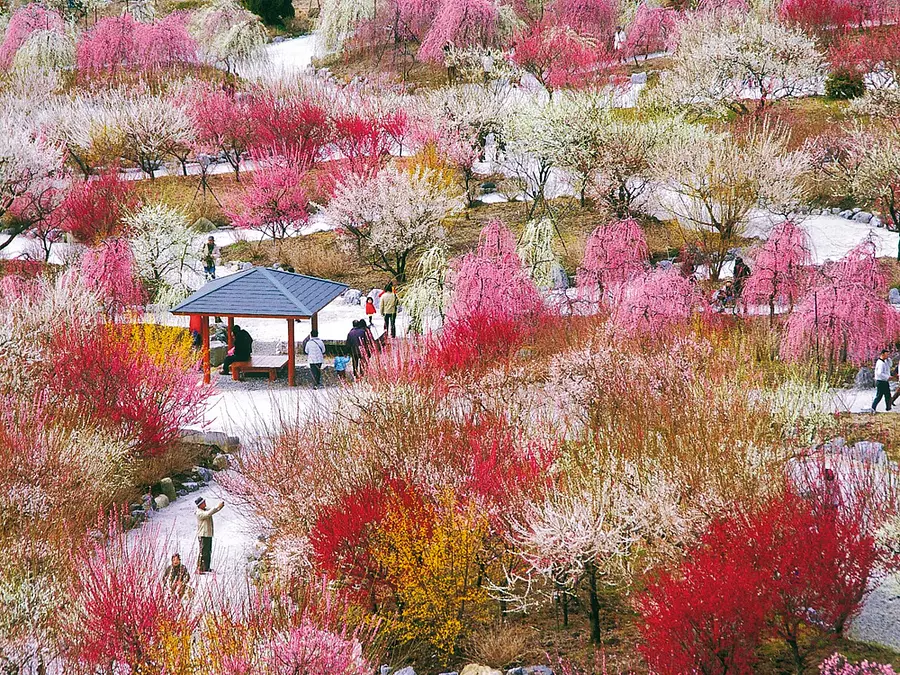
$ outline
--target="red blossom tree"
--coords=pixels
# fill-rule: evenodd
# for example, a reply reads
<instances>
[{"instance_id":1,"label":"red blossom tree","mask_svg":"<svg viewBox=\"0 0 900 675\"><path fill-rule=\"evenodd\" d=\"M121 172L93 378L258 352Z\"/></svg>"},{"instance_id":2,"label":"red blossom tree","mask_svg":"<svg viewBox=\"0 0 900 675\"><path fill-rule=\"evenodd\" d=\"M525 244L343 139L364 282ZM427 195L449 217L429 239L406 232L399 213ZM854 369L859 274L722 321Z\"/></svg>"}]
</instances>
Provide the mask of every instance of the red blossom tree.
<instances>
[{"instance_id":1,"label":"red blossom tree","mask_svg":"<svg viewBox=\"0 0 900 675\"><path fill-rule=\"evenodd\" d=\"M715 522L675 573L662 573L639 599L644 641L643 652L655 670L661 674L693 672L715 673L752 672L756 649L765 637L777 637L789 644L798 673L804 670L807 653L799 641L800 632L813 626L839 635L848 620L860 608L874 570L893 566L893 555L877 547L872 533L884 514L860 511L834 497L839 490L825 486L802 497L790 490L757 509Z\"/></svg>"},{"instance_id":2,"label":"red blossom tree","mask_svg":"<svg viewBox=\"0 0 900 675\"><path fill-rule=\"evenodd\" d=\"M611 287L621 284L642 273L647 267L649 260L649 248L643 231L639 223L633 219L626 219L599 226L589 236L581 266L577 270L576 281L580 298L595 302L599 302Z\"/></svg>"},{"instance_id":3,"label":"red blossom tree","mask_svg":"<svg viewBox=\"0 0 900 675\"><path fill-rule=\"evenodd\" d=\"M197 383L193 360L173 353L164 361L159 361L142 345L133 339L128 326L117 324L98 325L67 326L51 337L46 381L42 383L51 401L63 403L68 416L105 430L124 443L138 456L155 456L167 450L179 437L181 429L201 419L210 389Z\"/></svg>"},{"instance_id":4,"label":"red blossom tree","mask_svg":"<svg viewBox=\"0 0 900 675\"><path fill-rule=\"evenodd\" d=\"M333 121L336 147L347 161L351 172L361 175L372 176L382 167L389 158L397 138L404 138L408 125L408 117L403 109L385 115L371 116L348 113L338 115Z\"/></svg>"},{"instance_id":5,"label":"red blossom tree","mask_svg":"<svg viewBox=\"0 0 900 675\"><path fill-rule=\"evenodd\" d=\"M53 31L61 33L65 31L65 22L59 13L52 9L46 9L43 5L32 3L19 8L12 14L6 27L3 41L0 45L0 68L9 68L17 51L34 31Z\"/></svg>"},{"instance_id":6,"label":"red blossom tree","mask_svg":"<svg viewBox=\"0 0 900 675\"><path fill-rule=\"evenodd\" d=\"M237 96L221 89L203 88L195 96L189 97L188 111L196 131L199 145L213 152L222 152L235 173L236 180L240 181L240 172L241 158L253 144L255 131L248 121L253 104L253 98L246 95Z\"/></svg>"},{"instance_id":7,"label":"red blossom tree","mask_svg":"<svg viewBox=\"0 0 900 675\"><path fill-rule=\"evenodd\" d=\"M865 20L876 17L871 16L876 5L870 0L783 0L778 8L779 17L785 21L797 24L807 31L824 35L836 30L840 31L852 26L860 26Z\"/></svg>"},{"instance_id":8,"label":"red blossom tree","mask_svg":"<svg viewBox=\"0 0 900 675\"><path fill-rule=\"evenodd\" d=\"M572 27L557 24L547 18L531 25L516 37L512 57L513 62L530 74L551 94L558 89L583 87L607 77L617 60L601 45L596 44L594 39L580 35Z\"/></svg>"},{"instance_id":9,"label":"red blossom tree","mask_svg":"<svg viewBox=\"0 0 900 675\"><path fill-rule=\"evenodd\" d=\"M305 176L298 161L292 158L270 157L265 159L257 160L257 168L252 174L252 184L246 187L240 198L239 207L231 214L235 227L260 231L275 240L279 241L294 233L309 220L309 202L304 184Z\"/></svg>"},{"instance_id":10,"label":"red blossom tree","mask_svg":"<svg viewBox=\"0 0 900 675\"><path fill-rule=\"evenodd\" d=\"M123 233L123 216L137 207L137 200L131 183L120 178L117 172L111 171L95 179L75 183L69 191L61 208L63 215L61 225L62 229L71 235L79 242L94 245L107 238L117 236Z\"/></svg>"},{"instance_id":11,"label":"red blossom tree","mask_svg":"<svg viewBox=\"0 0 900 675\"><path fill-rule=\"evenodd\" d=\"M795 300L799 298L803 290L808 268L812 261L808 236L804 230L792 222L787 220L773 228L769 237L755 255L752 275L746 280L742 296L745 301L752 304L763 303L769 306L770 322L774 320L775 308L776 303L787 304L792 308Z\"/></svg>"},{"instance_id":12,"label":"red blossom tree","mask_svg":"<svg viewBox=\"0 0 900 675\"><path fill-rule=\"evenodd\" d=\"M628 27L626 37L621 47L624 58L632 58L637 63L638 57L668 49L675 33L676 17L675 11L667 7L653 7L646 3L642 3L639 7L632 22Z\"/></svg>"},{"instance_id":13,"label":"red blossom tree","mask_svg":"<svg viewBox=\"0 0 900 675\"><path fill-rule=\"evenodd\" d=\"M324 107L315 101L297 94L282 95L266 90L251 97L248 119L243 121L252 132L250 136L250 150L257 154L291 156L300 169L307 169L323 158L324 149L333 139L333 132L328 115Z\"/></svg>"},{"instance_id":14,"label":"red blossom tree","mask_svg":"<svg viewBox=\"0 0 900 675\"><path fill-rule=\"evenodd\" d=\"M138 23L128 13L118 17L106 17L101 19L91 28L83 33L77 45L77 66L80 71L89 73L115 72L122 68L137 68L146 69L163 67L178 63L193 63L197 61L197 44L187 31L185 15L175 12L156 22L150 24Z\"/></svg>"}]
</instances>

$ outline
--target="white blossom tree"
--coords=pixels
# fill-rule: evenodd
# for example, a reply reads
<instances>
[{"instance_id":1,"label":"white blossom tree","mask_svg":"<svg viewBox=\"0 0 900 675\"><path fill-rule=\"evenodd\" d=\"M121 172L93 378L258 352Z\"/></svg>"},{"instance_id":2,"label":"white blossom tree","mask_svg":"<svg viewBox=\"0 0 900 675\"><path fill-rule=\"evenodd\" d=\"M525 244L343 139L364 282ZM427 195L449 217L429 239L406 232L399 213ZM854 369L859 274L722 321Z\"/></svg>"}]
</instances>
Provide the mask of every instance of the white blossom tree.
<instances>
[{"instance_id":1,"label":"white blossom tree","mask_svg":"<svg viewBox=\"0 0 900 675\"><path fill-rule=\"evenodd\" d=\"M442 223L446 217L458 209L460 205L440 187L440 181L434 180L430 170L407 172L388 167L379 171L373 178L352 175L338 187L326 211L326 216L338 229L338 233L344 246L376 269L389 273L401 282L405 281L407 263L411 255L433 246L443 240L445 231Z\"/></svg>"},{"instance_id":2,"label":"white blossom tree","mask_svg":"<svg viewBox=\"0 0 900 675\"><path fill-rule=\"evenodd\" d=\"M718 279L728 251L745 232L751 210L758 207L785 216L803 197L805 189L801 180L810 165L804 152L787 150L788 136L785 130L766 126L748 135L742 142L727 134L696 133L686 135L667 144L667 149L654 160L653 171L662 185L660 198L665 209L685 228L697 236L710 261L710 273L713 280Z\"/></svg>"},{"instance_id":3,"label":"white blossom tree","mask_svg":"<svg viewBox=\"0 0 900 675\"><path fill-rule=\"evenodd\" d=\"M29 126L28 120L14 112L0 115L0 218L3 217L16 200L21 199L38 190L43 190L48 181L58 176L62 168L62 150L57 144L39 140L37 131ZM17 235L21 234L29 226L26 221L20 221L20 225L14 225L5 237L0 237L0 251L10 245Z\"/></svg>"},{"instance_id":4,"label":"white blossom tree","mask_svg":"<svg viewBox=\"0 0 900 675\"><path fill-rule=\"evenodd\" d=\"M848 177L852 194L881 210L892 225L897 226L900 221L900 132L895 128L885 128L875 132L858 129L851 135L851 148L854 170ZM900 260L900 249L898 249L898 260Z\"/></svg>"},{"instance_id":5,"label":"white blossom tree","mask_svg":"<svg viewBox=\"0 0 900 675\"><path fill-rule=\"evenodd\" d=\"M264 47L268 40L268 36L264 27L255 15L244 8L234 0L215 0L210 4L196 12L189 27L191 33L201 47L205 60L212 64L224 66L229 73L234 71L237 67L258 62L264 57Z\"/></svg>"},{"instance_id":6,"label":"white blossom tree","mask_svg":"<svg viewBox=\"0 0 900 675\"><path fill-rule=\"evenodd\" d=\"M124 146L124 156L136 164L153 179L166 158L175 154L179 148L190 147L194 137L194 130L190 117L185 108L172 99L152 95L132 96L117 94L107 103L116 106L117 126L121 129Z\"/></svg>"},{"instance_id":7,"label":"white blossom tree","mask_svg":"<svg viewBox=\"0 0 900 675\"><path fill-rule=\"evenodd\" d=\"M506 116L503 132L506 151L499 163L500 170L513 178L518 184L526 200L530 202L528 209L528 218L532 217L539 209L546 207L547 196L546 191L553 167L555 156L553 152L543 141L543 135L548 125L549 108L533 98L519 105Z\"/></svg>"},{"instance_id":8,"label":"white blossom tree","mask_svg":"<svg viewBox=\"0 0 900 675\"><path fill-rule=\"evenodd\" d=\"M148 288L150 297L162 304L175 302L189 294L198 279L196 253L191 249L195 233L183 212L159 203L147 205L125 219L139 274Z\"/></svg>"},{"instance_id":9,"label":"white blossom tree","mask_svg":"<svg viewBox=\"0 0 900 675\"><path fill-rule=\"evenodd\" d=\"M774 100L814 93L819 90L824 74L823 60L814 40L801 31L755 13L719 10L685 15L678 27L678 40L671 69L665 72L659 90L663 101L676 106L690 106L701 110L730 111L744 114L753 108L762 109Z\"/></svg>"},{"instance_id":10,"label":"white blossom tree","mask_svg":"<svg viewBox=\"0 0 900 675\"><path fill-rule=\"evenodd\" d=\"M71 35L65 32L50 30L39 30L33 32L18 49L13 59L13 68L20 71L25 71L33 68L44 71L59 71L73 67L75 63L75 44Z\"/></svg>"}]
</instances>

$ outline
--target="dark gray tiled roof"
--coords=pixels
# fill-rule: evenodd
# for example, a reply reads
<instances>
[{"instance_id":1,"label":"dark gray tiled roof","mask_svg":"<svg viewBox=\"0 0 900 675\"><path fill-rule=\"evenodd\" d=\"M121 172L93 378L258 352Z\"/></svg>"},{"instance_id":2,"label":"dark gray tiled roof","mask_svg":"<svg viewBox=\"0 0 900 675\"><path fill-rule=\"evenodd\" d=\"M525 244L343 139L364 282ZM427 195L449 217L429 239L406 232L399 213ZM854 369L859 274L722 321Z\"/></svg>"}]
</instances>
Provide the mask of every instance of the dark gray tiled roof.
<instances>
[{"instance_id":1,"label":"dark gray tiled roof","mask_svg":"<svg viewBox=\"0 0 900 675\"><path fill-rule=\"evenodd\" d=\"M309 317L319 311L347 289L347 285L323 279L261 267L253 267L238 273L215 280L207 284L173 309L174 314L184 314L289 317Z\"/></svg>"}]
</instances>

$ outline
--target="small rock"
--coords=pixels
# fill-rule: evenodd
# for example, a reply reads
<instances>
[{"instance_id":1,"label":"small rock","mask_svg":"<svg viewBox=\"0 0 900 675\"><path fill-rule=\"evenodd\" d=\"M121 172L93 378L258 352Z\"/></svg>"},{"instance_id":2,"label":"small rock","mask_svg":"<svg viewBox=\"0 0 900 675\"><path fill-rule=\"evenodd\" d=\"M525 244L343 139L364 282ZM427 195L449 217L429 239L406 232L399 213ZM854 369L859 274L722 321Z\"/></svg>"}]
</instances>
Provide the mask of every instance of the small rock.
<instances>
[{"instance_id":1,"label":"small rock","mask_svg":"<svg viewBox=\"0 0 900 675\"><path fill-rule=\"evenodd\" d=\"M643 85L647 83L647 73L645 72L632 73L630 80L632 85Z\"/></svg>"},{"instance_id":2,"label":"small rock","mask_svg":"<svg viewBox=\"0 0 900 675\"><path fill-rule=\"evenodd\" d=\"M862 209L858 207L855 207L851 209L853 215L855 215L863 210Z\"/></svg>"},{"instance_id":3,"label":"small rock","mask_svg":"<svg viewBox=\"0 0 900 675\"><path fill-rule=\"evenodd\" d=\"M854 381L854 388L859 389L871 389L875 387L874 372L872 368L868 367L863 367L859 369Z\"/></svg>"},{"instance_id":4,"label":"small rock","mask_svg":"<svg viewBox=\"0 0 900 675\"><path fill-rule=\"evenodd\" d=\"M200 482L208 482L212 480L213 474L212 470L205 467L194 466L192 469L192 473L197 476Z\"/></svg>"},{"instance_id":5,"label":"small rock","mask_svg":"<svg viewBox=\"0 0 900 675\"><path fill-rule=\"evenodd\" d=\"M159 483L160 491L168 498L169 502L175 501L177 497L176 490L172 478L168 477L161 479Z\"/></svg>"},{"instance_id":6,"label":"small rock","mask_svg":"<svg viewBox=\"0 0 900 675\"><path fill-rule=\"evenodd\" d=\"M846 219L851 219L854 214L852 210L844 210L839 212L839 217Z\"/></svg>"},{"instance_id":7,"label":"small rock","mask_svg":"<svg viewBox=\"0 0 900 675\"><path fill-rule=\"evenodd\" d=\"M391 669L392 668L388 665L382 665L379 670L379 675L390 675Z\"/></svg>"},{"instance_id":8,"label":"small rock","mask_svg":"<svg viewBox=\"0 0 900 675\"><path fill-rule=\"evenodd\" d=\"M884 222L881 217L878 216L874 214L869 222L869 225L875 227L882 228L885 226Z\"/></svg>"},{"instance_id":9,"label":"small rock","mask_svg":"<svg viewBox=\"0 0 900 675\"><path fill-rule=\"evenodd\" d=\"M147 519L147 515L143 510L139 510L131 512L131 517L134 524L139 524L143 522Z\"/></svg>"},{"instance_id":10,"label":"small rock","mask_svg":"<svg viewBox=\"0 0 900 675\"><path fill-rule=\"evenodd\" d=\"M199 489L199 483L194 481L187 481L182 484L182 487L185 491L190 492Z\"/></svg>"},{"instance_id":11,"label":"small rock","mask_svg":"<svg viewBox=\"0 0 900 675\"><path fill-rule=\"evenodd\" d=\"M840 214L842 210L838 207L834 207L830 209L830 213L833 215L838 215Z\"/></svg>"},{"instance_id":12,"label":"small rock","mask_svg":"<svg viewBox=\"0 0 900 675\"><path fill-rule=\"evenodd\" d=\"M523 675L554 675L552 669L546 666L539 665L537 666L531 666L523 668Z\"/></svg>"},{"instance_id":13,"label":"small rock","mask_svg":"<svg viewBox=\"0 0 900 675\"><path fill-rule=\"evenodd\" d=\"M175 494L179 497L184 497L188 495L189 491L185 489L178 489Z\"/></svg>"},{"instance_id":14,"label":"small rock","mask_svg":"<svg viewBox=\"0 0 900 675\"><path fill-rule=\"evenodd\" d=\"M810 210L810 215L817 216L822 214L822 210L818 208L814 208Z\"/></svg>"},{"instance_id":15,"label":"small rock","mask_svg":"<svg viewBox=\"0 0 900 675\"><path fill-rule=\"evenodd\" d=\"M392 675L416 675L416 674L412 666L408 666L393 672Z\"/></svg>"},{"instance_id":16,"label":"small rock","mask_svg":"<svg viewBox=\"0 0 900 675\"><path fill-rule=\"evenodd\" d=\"M854 222L865 223L869 223L873 216L871 213L864 211L859 211L854 214L852 219Z\"/></svg>"},{"instance_id":17,"label":"small rock","mask_svg":"<svg viewBox=\"0 0 900 675\"><path fill-rule=\"evenodd\" d=\"M478 664L468 664L463 669L459 675L503 675L502 671Z\"/></svg>"},{"instance_id":18,"label":"small rock","mask_svg":"<svg viewBox=\"0 0 900 675\"><path fill-rule=\"evenodd\" d=\"M212 461L212 469L215 471L222 471L228 468L230 463L227 455L220 453L215 455Z\"/></svg>"},{"instance_id":19,"label":"small rock","mask_svg":"<svg viewBox=\"0 0 900 675\"><path fill-rule=\"evenodd\" d=\"M170 502L169 498L164 494L162 494L157 496L154 500L155 506L157 510L164 508L168 506Z\"/></svg>"},{"instance_id":20,"label":"small rock","mask_svg":"<svg viewBox=\"0 0 900 675\"><path fill-rule=\"evenodd\" d=\"M900 304L900 289L892 287L889 292L889 300L891 304Z\"/></svg>"}]
</instances>

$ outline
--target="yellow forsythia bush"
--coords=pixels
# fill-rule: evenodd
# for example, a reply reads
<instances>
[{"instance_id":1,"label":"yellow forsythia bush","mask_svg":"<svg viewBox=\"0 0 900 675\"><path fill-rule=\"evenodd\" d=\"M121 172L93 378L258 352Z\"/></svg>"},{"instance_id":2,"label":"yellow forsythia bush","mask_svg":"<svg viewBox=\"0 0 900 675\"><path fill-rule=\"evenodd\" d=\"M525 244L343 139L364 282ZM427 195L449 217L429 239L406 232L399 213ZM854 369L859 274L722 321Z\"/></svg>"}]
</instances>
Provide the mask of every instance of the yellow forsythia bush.
<instances>
[{"instance_id":1,"label":"yellow forsythia bush","mask_svg":"<svg viewBox=\"0 0 900 675\"><path fill-rule=\"evenodd\" d=\"M443 654L452 653L464 631L488 619L489 599L481 583L484 575L480 564L488 531L486 519L473 507L459 508L448 498L435 511L433 519L421 518L420 512L396 511L390 513L383 524L379 547L376 553L395 589L398 607L395 616L388 617L386 630L401 642L426 642Z\"/></svg>"},{"instance_id":2,"label":"yellow forsythia bush","mask_svg":"<svg viewBox=\"0 0 900 675\"><path fill-rule=\"evenodd\" d=\"M184 328L147 323L133 323L126 327L134 349L148 354L154 362L160 364L173 361L188 363L194 358L192 339L189 332Z\"/></svg>"}]
</instances>

